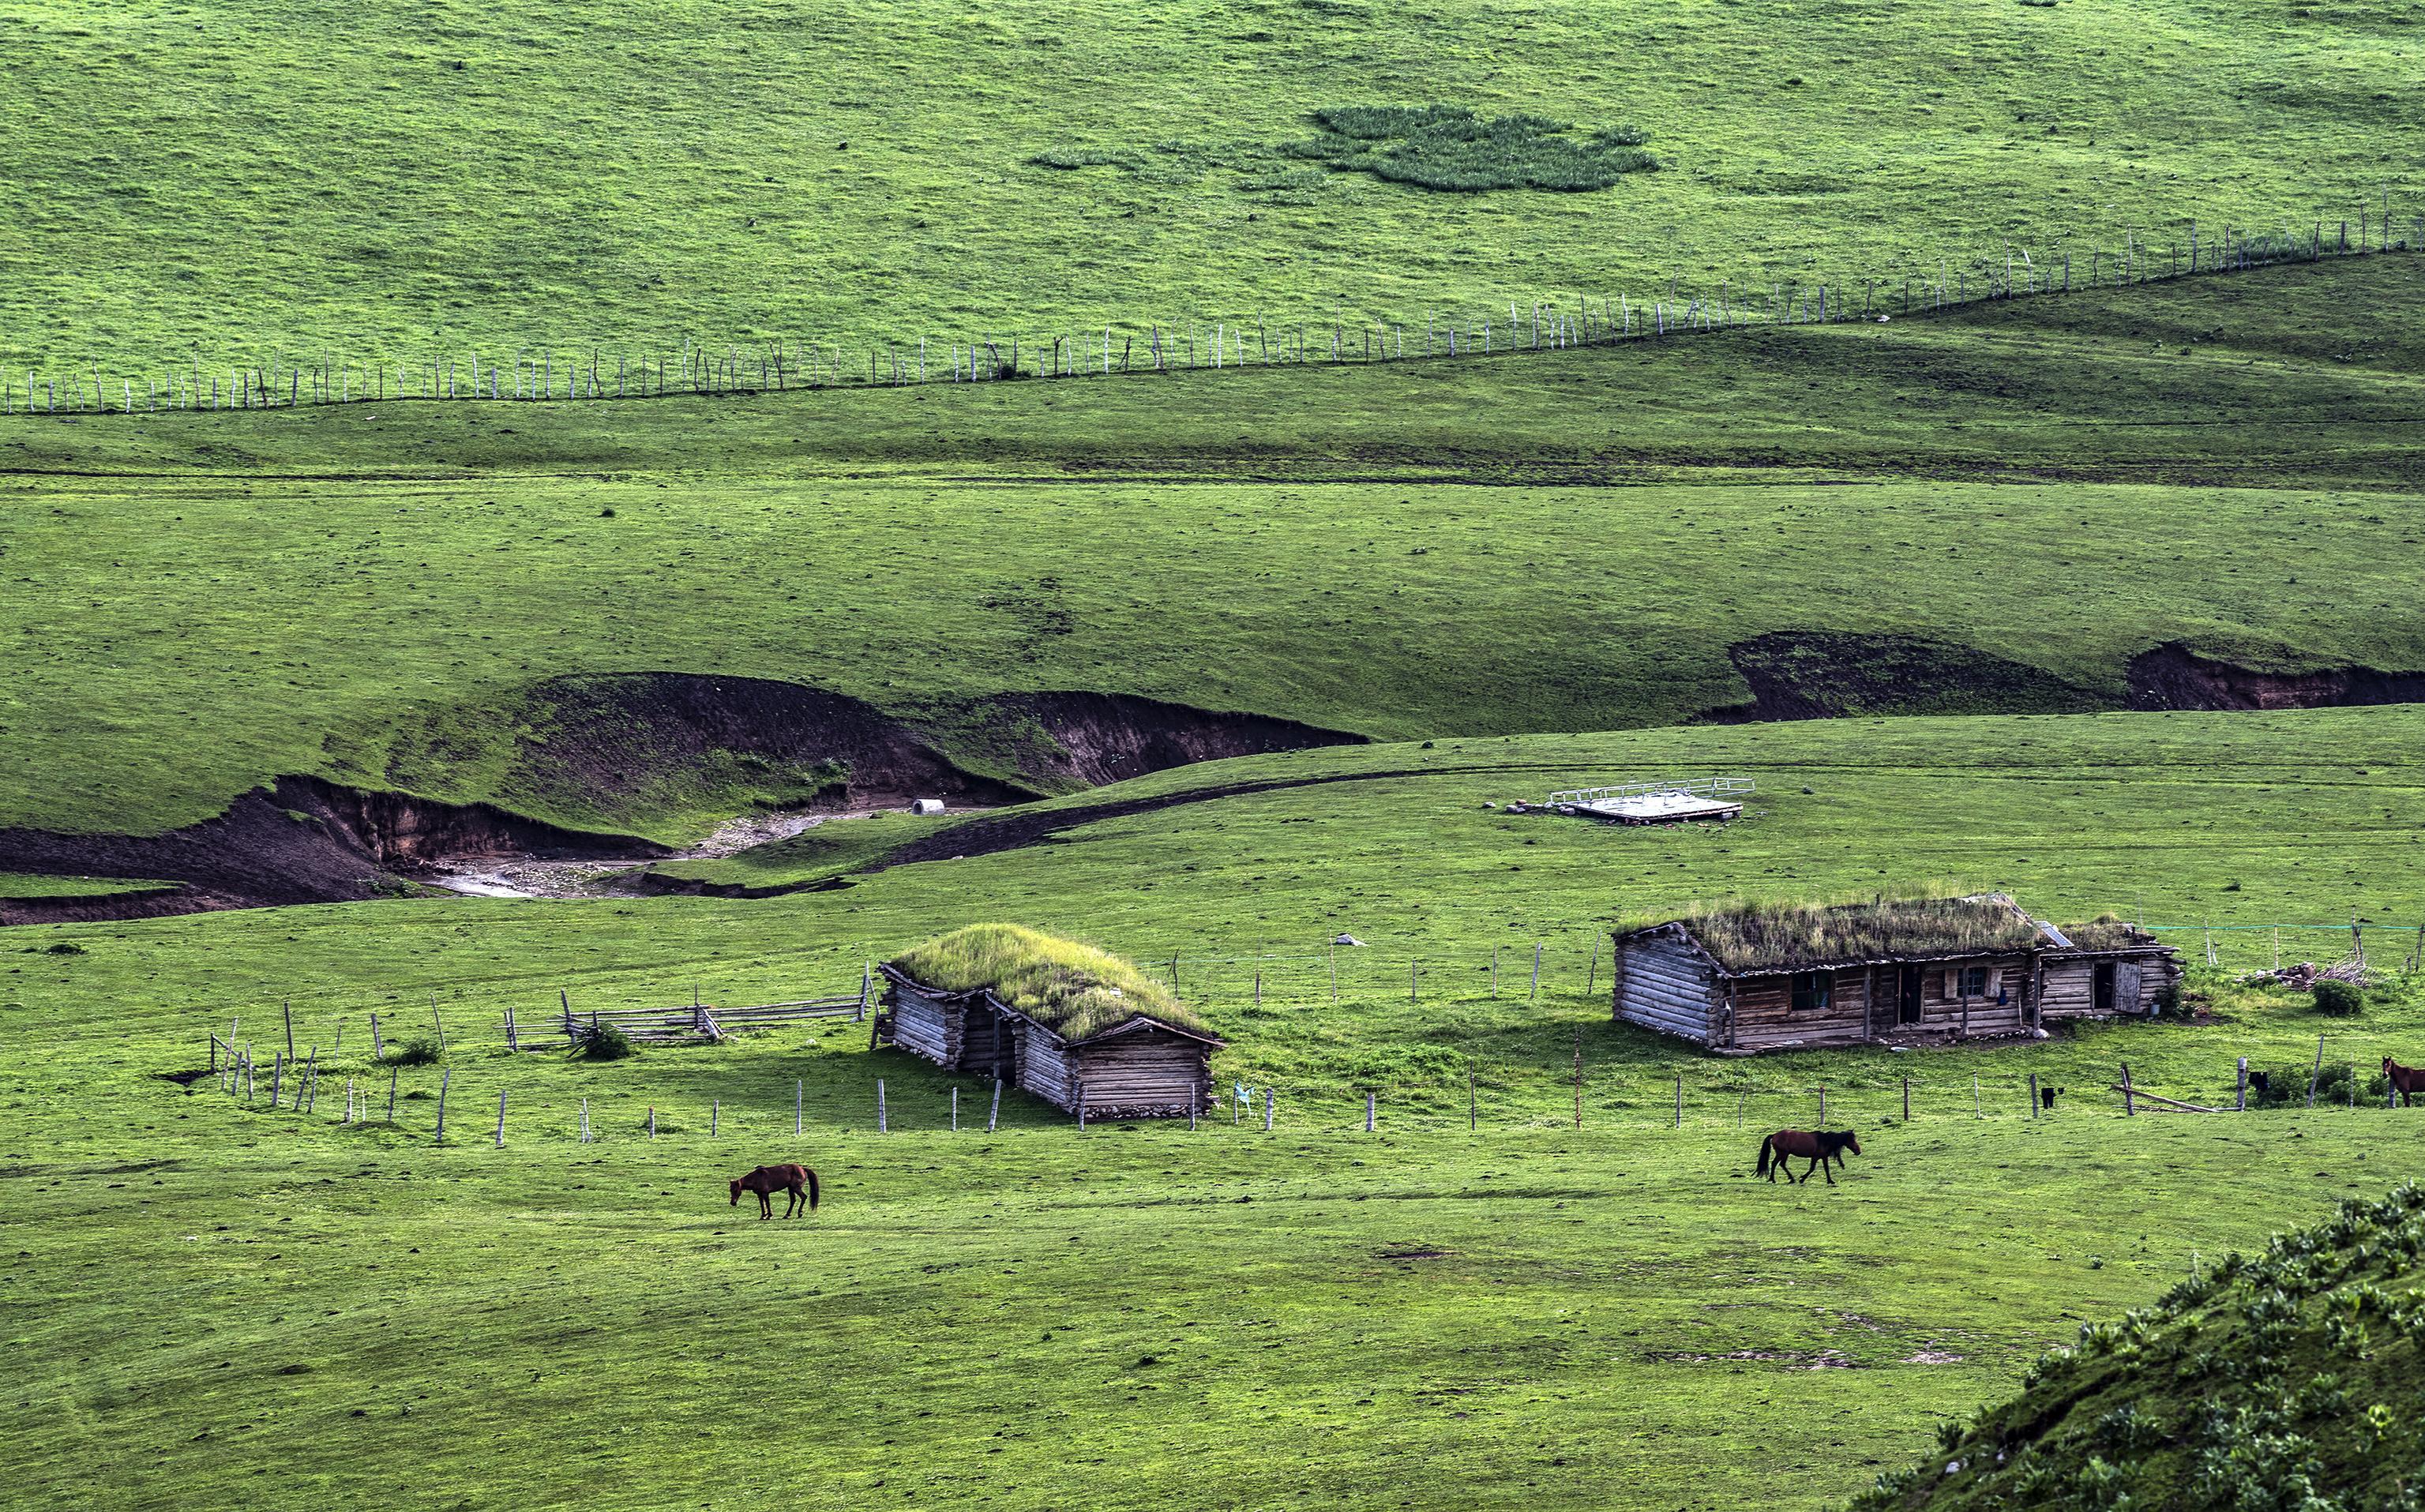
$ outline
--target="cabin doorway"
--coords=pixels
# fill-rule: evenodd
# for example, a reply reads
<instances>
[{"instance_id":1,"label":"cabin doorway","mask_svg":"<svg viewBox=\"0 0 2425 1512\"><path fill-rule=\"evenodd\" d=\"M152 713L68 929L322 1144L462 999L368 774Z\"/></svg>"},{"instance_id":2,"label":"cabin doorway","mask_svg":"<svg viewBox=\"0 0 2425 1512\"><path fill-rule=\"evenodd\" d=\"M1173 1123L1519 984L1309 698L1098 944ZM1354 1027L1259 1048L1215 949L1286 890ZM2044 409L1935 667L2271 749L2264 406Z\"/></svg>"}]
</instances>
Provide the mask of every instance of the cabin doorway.
<instances>
[{"instance_id":1,"label":"cabin doorway","mask_svg":"<svg viewBox=\"0 0 2425 1512\"><path fill-rule=\"evenodd\" d=\"M2092 1011L2098 1015L2110 1015L2114 1011L2116 999L2116 962L2098 962L2094 968L2092 996Z\"/></svg>"},{"instance_id":2,"label":"cabin doorway","mask_svg":"<svg viewBox=\"0 0 2425 1512\"><path fill-rule=\"evenodd\" d=\"M1919 1024L1922 1017L1923 968L1914 965L1905 965L1900 968L1897 1005L1897 1023L1903 1025Z\"/></svg>"}]
</instances>

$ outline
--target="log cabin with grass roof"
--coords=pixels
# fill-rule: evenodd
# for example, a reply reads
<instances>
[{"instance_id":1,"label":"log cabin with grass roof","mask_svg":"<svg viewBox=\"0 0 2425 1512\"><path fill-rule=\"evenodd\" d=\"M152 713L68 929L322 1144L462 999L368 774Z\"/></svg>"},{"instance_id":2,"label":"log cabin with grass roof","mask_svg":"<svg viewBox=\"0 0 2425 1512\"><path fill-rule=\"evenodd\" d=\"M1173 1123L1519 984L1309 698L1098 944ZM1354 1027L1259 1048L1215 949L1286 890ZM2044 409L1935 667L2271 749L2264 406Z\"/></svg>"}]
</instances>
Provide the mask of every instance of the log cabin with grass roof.
<instances>
[{"instance_id":1,"label":"log cabin with grass roof","mask_svg":"<svg viewBox=\"0 0 2425 1512\"><path fill-rule=\"evenodd\" d=\"M2034 919L2004 893L1955 897L1887 897L1828 905L1739 904L1696 910L1676 919L1621 925L1613 937L1613 1017L1695 1041L1725 1054L1868 1043L1913 1044L2042 1035L2047 1020L2153 1014L2173 999L2180 973L2176 953L2136 926L2112 918L2064 927Z\"/></svg>"},{"instance_id":2,"label":"log cabin with grass roof","mask_svg":"<svg viewBox=\"0 0 2425 1512\"><path fill-rule=\"evenodd\" d=\"M936 938L881 965L886 987L873 1041L915 1053L954 1072L1001 1078L1063 1110L1087 1118L1181 1117L1210 1106L1210 1055L1226 1044L1199 1017L1132 964L1100 949L1015 925L979 924Z\"/></svg>"}]
</instances>

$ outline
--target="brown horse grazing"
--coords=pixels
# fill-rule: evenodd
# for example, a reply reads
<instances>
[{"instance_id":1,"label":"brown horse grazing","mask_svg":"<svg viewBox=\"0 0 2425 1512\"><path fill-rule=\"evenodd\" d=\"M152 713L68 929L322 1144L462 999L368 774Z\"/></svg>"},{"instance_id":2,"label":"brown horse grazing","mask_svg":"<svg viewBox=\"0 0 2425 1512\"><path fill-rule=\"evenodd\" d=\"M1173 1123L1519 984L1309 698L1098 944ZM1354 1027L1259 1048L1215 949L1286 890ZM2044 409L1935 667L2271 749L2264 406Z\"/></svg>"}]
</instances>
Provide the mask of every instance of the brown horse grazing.
<instances>
[{"instance_id":1,"label":"brown horse grazing","mask_svg":"<svg viewBox=\"0 0 2425 1512\"><path fill-rule=\"evenodd\" d=\"M772 1219L771 1194L776 1190L787 1191L785 1218L795 1216L797 1212L815 1211L819 1198L818 1177L812 1170L796 1164L760 1166L730 1182L731 1205L736 1206L744 1191L757 1194L762 1219Z\"/></svg>"},{"instance_id":2,"label":"brown horse grazing","mask_svg":"<svg viewBox=\"0 0 2425 1512\"><path fill-rule=\"evenodd\" d=\"M1797 1180L1786 1166L1789 1158L1807 1158L1811 1163L1798 1180L1805 1182L1814 1169L1825 1173L1827 1184L1833 1185L1832 1166L1842 1162L1842 1151L1862 1152L1854 1131L1832 1132L1780 1131L1766 1136L1760 1149L1756 1175L1766 1176L1773 1184L1775 1171L1784 1171L1790 1184Z\"/></svg>"},{"instance_id":3,"label":"brown horse grazing","mask_svg":"<svg viewBox=\"0 0 2425 1512\"><path fill-rule=\"evenodd\" d=\"M2413 1105L2413 1098L2418 1091L2425 1091L2425 1067L2409 1067L2401 1065L2386 1054L2382 1063L2382 1068L2393 1089L2398 1093L2402 1105Z\"/></svg>"}]
</instances>

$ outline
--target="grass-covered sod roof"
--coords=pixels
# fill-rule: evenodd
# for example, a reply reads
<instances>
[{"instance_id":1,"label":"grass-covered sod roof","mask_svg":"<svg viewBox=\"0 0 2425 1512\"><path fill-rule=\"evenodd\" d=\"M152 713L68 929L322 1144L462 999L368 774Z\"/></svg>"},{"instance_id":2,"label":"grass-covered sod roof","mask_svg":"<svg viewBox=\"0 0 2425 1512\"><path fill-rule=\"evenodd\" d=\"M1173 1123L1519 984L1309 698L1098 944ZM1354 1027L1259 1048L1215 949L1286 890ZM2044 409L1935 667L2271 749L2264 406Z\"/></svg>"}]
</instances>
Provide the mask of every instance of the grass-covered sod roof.
<instances>
[{"instance_id":1,"label":"grass-covered sod roof","mask_svg":"<svg viewBox=\"0 0 2425 1512\"><path fill-rule=\"evenodd\" d=\"M1098 948L1013 925L988 924L965 926L923 943L887 963L894 970L929 987L950 991L987 990L1020 1013L1070 1041L1089 1038L1142 1015L1192 1034L1212 1035L1211 1028L1170 991L1130 962Z\"/></svg>"},{"instance_id":2,"label":"grass-covered sod roof","mask_svg":"<svg viewBox=\"0 0 2425 1512\"><path fill-rule=\"evenodd\" d=\"M1662 922L1679 924L1727 972L1738 974L1890 959L1927 959L2030 950L2054 944L2018 906L1999 893L1961 896L1871 897L1854 901L1791 903L1740 901L1697 908L1673 920L1635 919L1620 924L1619 934L1653 926ZM2063 929L2066 938L2081 948L2116 948L2155 943L2128 924L2108 918Z\"/></svg>"}]
</instances>

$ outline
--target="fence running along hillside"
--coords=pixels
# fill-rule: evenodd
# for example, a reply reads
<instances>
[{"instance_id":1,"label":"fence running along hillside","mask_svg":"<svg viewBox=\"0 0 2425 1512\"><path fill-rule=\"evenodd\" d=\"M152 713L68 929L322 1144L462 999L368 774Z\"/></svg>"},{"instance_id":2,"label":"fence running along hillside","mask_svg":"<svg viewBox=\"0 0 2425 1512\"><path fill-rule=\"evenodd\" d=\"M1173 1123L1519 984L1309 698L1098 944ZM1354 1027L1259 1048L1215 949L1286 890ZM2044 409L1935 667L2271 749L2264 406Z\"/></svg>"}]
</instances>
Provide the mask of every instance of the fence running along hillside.
<instances>
[{"instance_id":1,"label":"fence running along hillside","mask_svg":"<svg viewBox=\"0 0 2425 1512\"><path fill-rule=\"evenodd\" d=\"M1735 283L1636 300L1630 295L1532 298L1484 310L1425 310L1419 321L1335 304L1325 315L1276 323L1261 316L1112 323L1080 331L1015 334L972 333L876 340L790 335L711 344L694 341L619 351L584 345L563 362L554 347L515 349L509 362L473 349L407 361L330 356L228 363L187 360L125 376L85 367L0 375L0 414L256 410L399 400L586 402L964 382L1456 358L1660 339L1760 324L1839 323L1986 301L2133 284L2425 247L2425 216L2394 217L2390 191L2352 221L2315 219L2307 231L2201 233L2196 222L2161 249L2129 232L2117 248L2092 247L2082 264L2065 245L2030 249L2008 240L1999 251L1879 276Z\"/></svg>"}]
</instances>

